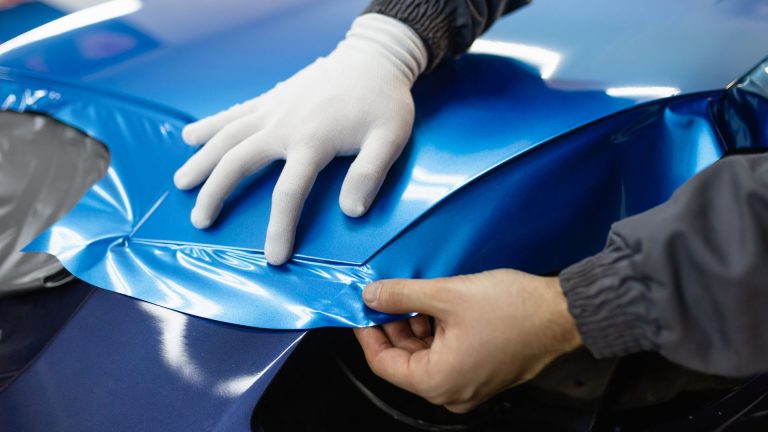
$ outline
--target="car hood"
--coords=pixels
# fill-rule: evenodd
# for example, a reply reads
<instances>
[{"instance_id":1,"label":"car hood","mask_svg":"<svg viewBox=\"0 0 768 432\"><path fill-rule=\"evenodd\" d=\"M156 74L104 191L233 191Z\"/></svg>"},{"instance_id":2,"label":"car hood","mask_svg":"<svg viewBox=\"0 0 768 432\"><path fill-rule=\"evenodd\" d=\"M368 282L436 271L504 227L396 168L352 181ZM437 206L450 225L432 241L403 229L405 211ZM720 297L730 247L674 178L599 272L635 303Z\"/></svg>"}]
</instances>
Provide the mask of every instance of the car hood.
<instances>
[{"instance_id":1,"label":"car hood","mask_svg":"<svg viewBox=\"0 0 768 432\"><path fill-rule=\"evenodd\" d=\"M304 211L296 259L283 268L268 267L261 251L274 169L251 182L213 231L193 231L186 217L195 195L172 190L170 176L190 153L178 137L183 124L260 93L333 48L366 1L188 2L117 0L67 16L0 44L0 108L44 113L105 143L112 155L108 172L73 211L35 242L31 248L51 252L82 279L126 296L96 289L51 343L0 395L0 423L22 430L91 430L123 425L137 429L190 430L249 430L252 410L272 377L304 333L300 331L271 331L218 323L182 313L252 326L299 329L327 325L366 325L390 318L367 311L358 299L363 284L380 277L434 277L507 266L548 274L599 250L612 222L662 202L685 180L729 151L767 144L768 64L754 69L753 74L725 92L726 86L752 68L766 53L768 9L762 0L613 2L609 0L542 0L502 20L463 59L447 62L419 80L414 90L418 114L413 140L391 174L369 216L359 220L344 219L336 205L339 183L349 160L339 160L322 174ZM1 28L19 22L0 13Z\"/></svg>"},{"instance_id":2,"label":"car hood","mask_svg":"<svg viewBox=\"0 0 768 432\"><path fill-rule=\"evenodd\" d=\"M768 31L765 7L757 1L649 3L632 7L594 0L576 7L566 2L541 2L501 21L460 60L448 62L419 80L413 91L418 112L412 140L391 173L371 211L364 218L348 219L337 206L337 196L349 159L337 159L320 176L304 210L298 234L295 259L286 266L268 267L262 253L272 188L280 166L275 166L243 185L228 202L220 221L210 230L195 230L187 217L197 194L172 188L171 174L192 152L179 139L184 124L266 90L331 49L366 3L293 1L252 4L239 1L185 2L183 14L172 1L114 0L64 17L0 44L0 98L3 109L44 112L95 137L110 149L112 161L106 177L89 191L77 207L29 246L28 250L53 253L73 274L90 283L184 312L228 322L268 328L305 328L329 325L367 325L389 319L364 308L358 298L363 286L376 278L446 275L497 264L514 265L531 270L554 271L595 247L543 260L489 259L510 247L502 242L481 245L482 232L536 226L537 213L521 208L495 208L516 190L529 194L565 194L560 186L537 184L518 176L525 169L515 168L513 189L493 188L474 200L480 184L531 157L532 151L633 107L666 109L681 97L687 107L705 103L699 118L707 128L709 95L689 99L683 95L723 88L761 60ZM713 136L707 158L695 153L686 169L644 204L664 200L666 191L719 157L725 145L711 128L702 133ZM422 238L408 234L457 203L461 203L441 228ZM593 188L583 170L597 159L556 166L558 170L578 170L570 184ZM494 207L497 219L480 220L472 215ZM606 211L606 220L627 214L627 209ZM402 242L412 246L392 256ZM606 173L608 160L593 168ZM605 235L603 223L591 235ZM463 250L486 252L467 255Z\"/></svg>"}]
</instances>

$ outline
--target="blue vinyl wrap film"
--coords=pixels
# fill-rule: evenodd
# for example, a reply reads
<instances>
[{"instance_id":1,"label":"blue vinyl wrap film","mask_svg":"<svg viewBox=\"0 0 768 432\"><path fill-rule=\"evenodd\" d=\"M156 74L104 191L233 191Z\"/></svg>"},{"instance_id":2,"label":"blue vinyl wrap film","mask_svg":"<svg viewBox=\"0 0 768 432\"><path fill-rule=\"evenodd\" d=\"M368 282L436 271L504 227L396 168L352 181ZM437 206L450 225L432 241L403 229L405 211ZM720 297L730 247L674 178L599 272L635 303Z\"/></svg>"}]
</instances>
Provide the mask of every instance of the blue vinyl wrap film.
<instances>
[{"instance_id":1,"label":"blue vinyl wrap film","mask_svg":"<svg viewBox=\"0 0 768 432\"><path fill-rule=\"evenodd\" d=\"M475 149L439 156L440 146L422 142L418 134L377 203L372 216L353 221L326 215L340 212L329 200L330 191L306 204L310 219L323 224L325 237L304 239L297 258L285 266L268 266L260 249L261 238L243 240L249 233L262 231L266 223L247 224L235 220L258 219L274 181L260 178L213 231L197 231L185 217L195 195L173 189L171 182L172 173L193 151L180 142L179 132L186 119L181 115L61 85L33 85L17 78L0 82L5 109L44 112L106 143L112 155L108 172L69 213L28 246L27 250L53 253L74 274L91 284L194 315L253 327L299 329L326 326L364 326L392 319L364 307L359 296L363 287L375 279L397 277L438 277L508 266L538 273L553 272L599 249L612 222L662 203L684 181L722 156L727 147L713 112L750 109L755 114L765 109L765 98L744 88L749 80L731 90L693 94L644 104L571 131L582 119L559 115L560 121L538 126L526 135L524 126L515 129L518 141L499 149ZM313 241L340 247L365 240L379 250L360 262L336 262L311 256ZM320 182L320 190L336 191L346 165L337 162ZM440 122L431 134L459 133L450 122ZM606 96L586 93L575 97L600 100ZM429 83L416 90L416 95L430 92ZM727 109L742 99L751 101L745 106ZM448 80L462 65L444 71ZM730 118L743 122L746 116L729 114ZM765 124L756 124L751 129L765 131ZM480 55L463 63L485 60ZM432 103L450 105L450 101L439 100ZM492 169L481 169L498 161Z\"/></svg>"},{"instance_id":2,"label":"blue vinyl wrap film","mask_svg":"<svg viewBox=\"0 0 768 432\"><path fill-rule=\"evenodd\" d=\"M723 155L726 150L765 144L764 65L750 79L726 92L725 86L764 56L768 14L759 0L730 3L686 0L674 5L658 0L634 7L603 0L590 0L563 16L566 1L539 2L501 21L469 55L444 64L417 82L414 92L418 114L412 140L392 170L370 212L361 219L346 218L337 206L338 192L351 158L336 159L319 177L302 215L294 260L281 267L268 266L262 252L272 189L281 164L275 164L242 185L226 204L219 221L210 230L196 230L188 220L197 191L181 192L172 188L171 175L193 151L179 139L183 124L267 89L333 47L366 1L251 3L235 0L218 3L191 0L182 12L174 1L116 0L109 7L62 18L46 27L51 36L40 39L24 35L0 46L0 109L43 112L96 138L109 148L112 162L108 174L87 193L77 207L26 248L54 254L72 273L91 284L193 315L242 325L279 329L372 325L392 318L364 308L359 294L366 284L379 278L444 276L507 266L540 273L551 273L600 249L611 223L664 201L682 182ZM712 54L727 44L727 62Z\"/></svg>"}]
</instances>

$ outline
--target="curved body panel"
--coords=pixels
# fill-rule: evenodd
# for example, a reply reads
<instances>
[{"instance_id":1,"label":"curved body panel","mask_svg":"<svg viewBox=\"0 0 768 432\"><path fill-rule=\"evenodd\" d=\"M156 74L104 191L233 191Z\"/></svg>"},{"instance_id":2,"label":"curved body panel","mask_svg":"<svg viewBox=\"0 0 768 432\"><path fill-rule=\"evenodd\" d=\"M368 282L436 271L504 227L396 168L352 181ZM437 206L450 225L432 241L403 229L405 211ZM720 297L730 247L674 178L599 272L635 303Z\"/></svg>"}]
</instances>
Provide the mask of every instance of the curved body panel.
<instances>
[{"instance_id":1,"label":"curved body panel","mask_svg":"<svg viewBox=\"0 0 768 432\"><path fill-rule=\"evenodd\" d=\"M657 119L635 114L612 115L659 97L709 86L721 89L737 75L736 66L713 59L710 67L718 72L702 78L695 63L668 61L679 69L642 66L647 79L663 86L610 87L624 79L633 84L637 65L615 53L609 58L575 54L590 45L559 31L562 53L538 46L525 38L553 41L530 26L516 25L517 15L499 23L491 36L505 40L481 40L472 54L446 64L419 80L414 90L418 113L413 138L392 171L371 211L364 218L348 219L337 206L337 194L350 159L338 159L321 174L306 205L298 233L295 259L284 267L268 266L262 254L272 189L280 165L259 174L235 191L218 223L208 230L196 230L187 219L197 192L180 192L171 186L172 173L193 151L178 138L181 127L200 109L186 97L213 108L232 91L258 93L331 48L361 5L342 1L321 5L299 1L250 7L238 2L200 6L177 19L172 3L116 0L69 15L0 45L3 109L44 112L97 138L111 150L112 162L108 173L69 214L29 246L28 250L52 253L75 275L95 285L202 317L264 328L301 328L368 325L388 318L364 308L359 298L362 287L376 278L448 275L502 265L552 272L596 249L612 221L663 201L680 183L721 156L725 146L709 116L708 96L662 100L635 111L656 113ZM639 15L621 32L606 23L595 32L616 32L616 42L645 57L673 32L682 33L719 17L718 38L732 38L736 22L745 41L768 36L768 26L752 27L754 7L741 8L718 4L688 11L698 19L646 28L647 16ZM528 250L542 244L540 237L516 238L533 226L546 235L580 231L567 246L580 252L561 257L530 255L520 263L509 249ZM616 164L617 152L632 161L649 148L616 147L600 128L641 131L658 146L642 168ZM526 204L540 206L535 212L509 204L508 196L567 197L576 219L541 219L541 212L557 214L558 202ZM405 232L425 223L433 226L450 207L451 219L417 244L451 244L435 255L433 247L401 251L393 246L417 237ZM626 209L616 192L635 180L646 186L636 188L643 204ZM312 31L292 31L320 10L333 15L325 21L314 15ZM751 44L739 50L739 63L756 62ZM521 174L534 167L548 182L536 184ZM571 142L570 132L586 127L581 148ZM487 192L474 192L489 177L500 182ZM590 152L578 159L559 159L563 153L581 150ZM544 23L553 10L537 18L532 11L525 21ZM692 111L684 121L666 110ZM653 170L663 174L647 184L644 177ZM205 73L208 83L193 81L196 73ZM595 199L611 189L611 199ZM688 75L675 73L687 63ZM596 0L592 8L611 8ZM240 77L243 69L260 73ZM673 13L658 4L657 12Z\"/></svg>"},{"instance_id":2,"label":"curved body panel","mask_svg":"<svg viewBox=\"0 0 768 432\"><path fill-rule=\"evenodd\" d=\"M80 281L67 290L93 290L82 306L36 360L6 388L0 389L0 423L6 431L96 431L119 430L144 431L248 431L253 408L277 371L302 337L302 332L275 332L228 325L192 317L150 304L89 287Z\"/></svg>"},{"instance_id":3,"label":"curved body panel","mask_svg":"<svg viewBox=\"0 0 768 432\"><path fill-rule=\"evenodd\" d=\"M335 47L352 21L365 7L369 0L338 0L317 2L311 0L259 1L223 0L212 2L201 0L112 0L99 7L72 14L47 25L43 31L24 35L0 47L0 67L77 84L172 107L195 117L205 116L263 92ZM737 79L767 54L764 47L768 44L768 7L762 0L698 0L623 2L604 0L553 0L536 2L498 21L482 39L501 44L477 44L473 50L528 63L544 76L550 86L599 91L634 88L632 97L647 99L664 95L657 87L676 89L683 93L720 89ZM0 14L0 28L20 18ZM512 77L497 76L493 81L511 81Z\"/></svg>"},{"instance_id":4,"label":"curved body panel","mask_svg":"<svg viewBox=\"0 0 768 432\"><path fill-rule=\"evenodd\" d=\"M104 7L72 13L0 45L0 110L43 112L102 141L112 153L110 170L71 213L29 247L53 253L83 280L136 298L96 290L29 367L0 392L0 423L21 430L164 429L247 430L252 408L303 332L259 330L212 322L182 313L253 326L280 328L366 325L391 318L364 309L359 296L363 284L380 277L431 277L509 266L542 273L555 271L599 249L611 222L662 202L682 182L729 151L767 145L765 68L758 68L750 78L726 92L725 87L766 56L768 9L762 0L613 2L609 0L543 0L499 22L471 54L447 63L419 81L414 91L418 108L414 138L393 171L370 215L357 221L342 217L335 200L348 160L338 160L320 177L302 218L297 258L284 267L268 267L261 252L270 193L278 166L255 178L229 203L223 221L209 231L195 231L186 219L195 195L171 188L171 174L191 152L178 138L182 125L265 90L332 48L367 1L166 1L113 0ZM145 304L137 297L175 310Z\"/></svg>"}]
</instances>

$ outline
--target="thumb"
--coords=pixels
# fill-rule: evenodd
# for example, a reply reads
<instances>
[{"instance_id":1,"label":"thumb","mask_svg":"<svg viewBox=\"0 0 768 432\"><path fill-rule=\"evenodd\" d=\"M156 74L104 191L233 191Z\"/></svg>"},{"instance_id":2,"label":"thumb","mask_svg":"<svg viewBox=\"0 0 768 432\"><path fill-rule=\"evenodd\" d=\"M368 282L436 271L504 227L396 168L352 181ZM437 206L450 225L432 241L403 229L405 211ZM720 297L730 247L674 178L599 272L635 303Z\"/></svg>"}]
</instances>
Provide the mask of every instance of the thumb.
<instances>
[{"instance_id":1,"label":"thumb","mask_svg":"<svg viewBox=\"0 0 768 432\"><path fill-rule=\"evenodd\" d=\"M422 313L436 317L445 313L440 301L444 296L440 295L439 288L434 280L400 279L383 280L372 283L365 288L363 294L363 300L368 307L381 312L393 314L402 314L414 312Z\"/></svg>"}]
</instances>

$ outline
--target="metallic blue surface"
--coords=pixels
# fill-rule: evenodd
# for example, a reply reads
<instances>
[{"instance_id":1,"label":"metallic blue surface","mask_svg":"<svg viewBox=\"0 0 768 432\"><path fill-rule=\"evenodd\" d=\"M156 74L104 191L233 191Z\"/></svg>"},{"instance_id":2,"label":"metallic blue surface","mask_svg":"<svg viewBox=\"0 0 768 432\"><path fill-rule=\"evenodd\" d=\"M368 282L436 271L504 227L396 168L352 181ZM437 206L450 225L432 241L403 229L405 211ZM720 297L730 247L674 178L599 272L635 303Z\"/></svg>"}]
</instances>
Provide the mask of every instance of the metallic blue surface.
<instances>
[{"instance_id":1,"label":"metallic blue surface","mask_svg":"<svg viewBox=\"0 0 768 432\"><path fill-rule=\"evenodd\" d=\"M568 0L533 0L532 4L494 26L483 38L506 41L544 48L557 54L560 58L550 80L577 88L616 90L635 87L639 95L644 87L649 95L654 93L652 87L676 88L685 93L719 89L738 79L768 54L768 3L762 0L647 0L643 2L599 0L572 1Z\"/></svg>"},{"instance_id":2,"label":"metallic blue surface","mask_svg":"<svg viewBox=\"0 0 768 432\"><path fill-rule=\"evenodd\" d=\"M51 6L41 2L35 1L21 3L7 8L0 6L0 43L4 42L14 37L55 19L62 17L65 13Z\"/></svg>"},{"instance_id":3,"label":"metallic blue surface","mask_svg":"<svg viewBox=\"0 0 768 432\"><path fill-rule=\"evenodd\" d=\"M420 277L461 274L497 268L514 268L538 274L555 273L570 264L599 251L613 222L648 209L663 202L686 180L721 157L727 148L710 118L710 108L721 100L723 94L714 92L681 97L673 100L646 105L614 116L551 141L504 163L453 194L410 227L369 262L370 266L388 275L405 273ZM444 235L450 225L450 235Z\"/></svg>"},{"instance_id":4,"label":"metallic blue surface","mask_svg":"<svg viewBox=\"0 0 768 432\"><path fill-rule=\"evenodd\" d=\"M268 1L224 0L213 2L202 0L120 0L109 2L108 11L87 18L108 18L119 12L126 15L78 28L41 41L26 43L0 55L0 66L88 86L94 89L127 95L170 106L196 117L205 116L264 91L320 56L328 53L338 43L354 17L364 9L369 0L341 0L323 1L301 0ZM550 86L601 91L611 88L639 87L647 90L645 98L653 97L652 87L664 86L690 92L720 89L739 77L766 55L765 47L768 42L768 5L762 0L649 0L641 2L618 2L610 0L547 0L534 3L497 22L484 38L504 43L493 52L514 59L523 58L547 71ZM60 23L51 30L68 28ZM76 18L74 25L88 21Z\"/></svg>"},{"instance_id":5,"label":"metallic blue surface","mask_svg":"<svg viewBox=\"0 0 768 432\"><path fill-rule=\"evenodd\" d=\"M23 35L0 47L0 108L45 112L103 141L112 152L112 168L71 213L31 244L28 250L54 253L75 275L95 285L198 316L263 328L301 328L369 325L389 318L365 309L360 299L361 287L377 278L439 276L502 266L513 266L532 271L554 271L598 249L611 222L661 202L683 181L721 156L725 146L710 115L725 92L666 100L610 117L650 99L709 86L719 90L762 58L749 43L736 49L738 61L727 63L712 55L703 75L698 64L678 59L643 65L625 62L618 49L610 58L541 48L529 40L537 38L548 11L534 6L518 15L541 25L513 27L516 15L498 24L491 36L498 41L474 46L475 53L445 64L418 82L414 90L418 115L413 139L391 173L370 213L361 219L346 218L337 207L337 196L349 159L338 160L322 173L307 203L298 234L297 257L286 266L268 267L262 253L271 193L279 166L272 167L239 190L227 205L220 223L205 231L194 229L187 218L196 194L174 190L170 175L191 153L179 140L179 129L204 103L208 112L265 89L332 47L361 5L342 1L319 4L300 1L252 6L234 0L213 6L197 2L179 18L176 3L114 0L98 14L84 10L46 26L50 34L62 25L70 31L26 43ZM742 9L720 3L687 11L698 19L656 26L654 33L643 29L649 16L668 11L655 1L656 8L623 22L614 42L645 56L673 33L719 19L720 38L740 37L751 42L768 36L768 27L750 25L764 10L742 0ZM549 238L569 239L558 254L543 254ZM574 43L565 29L557 33L562 46ZM594 33L617 32L610 19L605 24ZM640 69L650 81L640 83L632 77ZM612 8L604 1L592 0L592 7ZM692 50L702 42L698 40L683 44ZM585 68L601 79L586 79Z\"/></svg>"},{"instance_id":6,"label":"metallic blue surface","mask_svg":"<svg viewBox=\"0 0 768 432\"><path fill-rule=\"evenodd\" d=\"M340 0L330 1L294 0L272 1L224 0L214 2L203 0L112 0L94 13L80 11L48 26L50 37L40 40L22 37L13 44L0 47L0 67L88 86L93 89L134 97L176 108L198 117L223 109L245 97L263 92L335 47L353 20L366 6L368 0ZM0 24L5 19L0 12Z\"/></svg>"},{"instance_id":7,"label":"metallic blue surface","mask_svg":"<svg viewBox=\"0 0 768 432\"><path fill-rule=\"evenodd\" d=\"M4 431L108 431L119 430L142 431L248 431L253 409L267 385L304 333L267 331L222 324L189 316L133 299L96 289L55 338L26 370L0 392L0 428Z\"/></svg>"}]
</instances>

